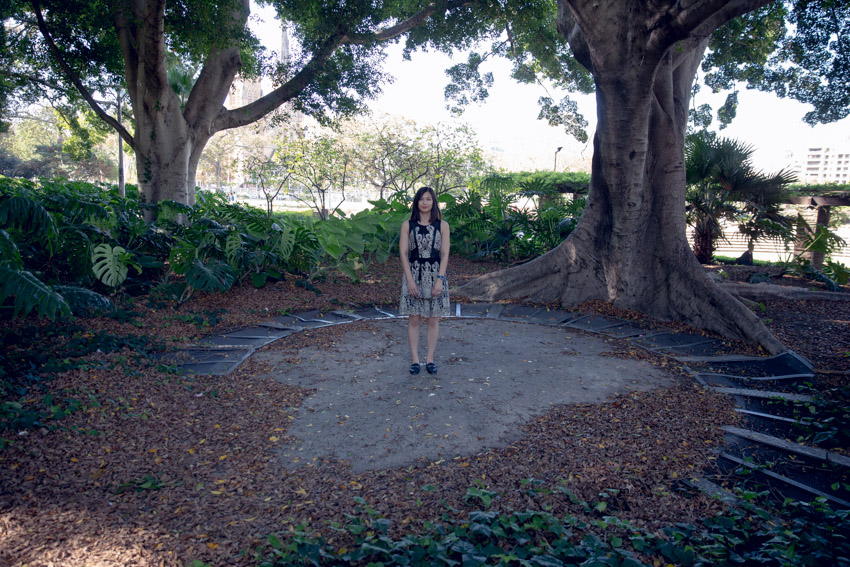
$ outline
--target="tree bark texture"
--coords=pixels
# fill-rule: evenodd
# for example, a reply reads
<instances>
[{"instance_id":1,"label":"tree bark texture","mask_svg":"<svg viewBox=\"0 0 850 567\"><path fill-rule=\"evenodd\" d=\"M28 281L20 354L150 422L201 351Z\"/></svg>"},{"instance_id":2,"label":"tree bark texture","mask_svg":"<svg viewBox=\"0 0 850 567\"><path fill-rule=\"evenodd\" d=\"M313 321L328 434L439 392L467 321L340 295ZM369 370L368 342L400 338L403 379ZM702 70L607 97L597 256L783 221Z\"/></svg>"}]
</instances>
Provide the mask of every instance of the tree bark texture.
<instances>
[{"instance_id":1,"label":"tree bark texture","mask_svg":"<svg viewBox=\"0 0 850 567\"><path fill-rule=\"evenodd\" d=\"M460 288L455 295L474 300L490 301L513 298L572 306L588 300L602 300L661 319L682 321L696 327L756 343L773 353L785 350L751 311L709 279L691 251L685 236L685 172L684 139L691 86L711 32L730 18L758 6L758 2L692 2L684 9L679 2L647 2L635 0L560 0L559 29L567 37L577 59L592 72L596 85L598 124L595 134L590 188L586 208L575 230L560 246L527 264L481 277Z\"/></svg>"},{"instance_id":2,"label":"tree bark texture","mask_svg":"<svg viewBox=\"0 0 850 567\"><path fill-rule=\"evenodd\" d=\"M715 242L717 237L714 233L713 228L704 225L709 224L706 220L696 225L693 233L694 249L694 254L701 265L711 263L715 250Z\"/></svg>"},{"instance_id":3,"label":"tree bark texture","mask_svg":"<svg viewBox=\"0 0 850 567\"><path fill-rule=\"evenodd\" d=\"M205 62L204 67L183 108L167 77L165 30L165 0L137 0L132 3L116 2L113 11L113 21L123 56L128 89L135 116L135 130L133 139L140 190L147 203L171 200L192 205L195 201L194 189L197 166L204 147L214 133L213 122L224 109L223 104L241 63L237 47L212 51ZM233 18L244 23L249 15L249 0L241 0L234 9Z\"/></svg>"}]
</instances>

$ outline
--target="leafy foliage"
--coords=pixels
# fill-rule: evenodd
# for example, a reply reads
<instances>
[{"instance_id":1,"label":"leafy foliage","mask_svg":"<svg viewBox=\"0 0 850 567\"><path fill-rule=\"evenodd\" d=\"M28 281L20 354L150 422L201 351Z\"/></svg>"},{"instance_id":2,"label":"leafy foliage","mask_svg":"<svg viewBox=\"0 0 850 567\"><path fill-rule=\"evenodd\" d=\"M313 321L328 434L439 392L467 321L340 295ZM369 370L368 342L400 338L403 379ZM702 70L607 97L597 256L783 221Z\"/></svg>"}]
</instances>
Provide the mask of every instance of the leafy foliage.
<instances>
[{"instance_id":1,"label":"leafy foliage","mask_svg":"<svg viewBox=\"0 0 850 567\"><path fill-rule=\"evenodd\" d=\"M112 247L108 244L102 243L95 246L92 255L92 270L95 276L108 286L112 287L116 287L122 283L126 279L129 270L128 265L130 256L125 249L119 246Z\"/></svg>"},{"instance_id":2,"label":"leafy foliage","mask_svg":"<svg viewBox=\"0 0 850 567\"><path fill-rule=\"evenodd\" d=\"M102 295L84 287L72 286L58 285L53 288L68 304L73 315L81 317L103 315L109 315L115 312L115 307L109 299Z\"/></svg>"},{"instance_id":3,"label":"leafy foliage","mask_svg":"<svg viewBox=\"0 0 850 567\"><path fill-rule=\"evenodd\" d=\"M686 146L687 214L688 223L694 228L694 252L701 263L710 263L718 239L723 238L723 220L738 221L742 232L748 236L751 248L756 238L771 237L788 237L792 222L780 214L778 206L786 195L788 184L794 180L793 174L784 170L772 175L764 174L755 170L750 161L753 148L741 142L725 138L714 138L702 132L688 137Z\"/></svg>"},{"instance_id":4,"label":"leafy foliage","mask_svg":"<svg viewBox=\"0 0 850 567\"><path fill-rule=\"evenodd\" d=\"M830 183L826 183L822 184L807 184L803 185L799 184L791 184L789 189L793 195L820 195L836 193L846 193L850 192L850 184Z\"/></svg>"},{"instance_id":5,"label":"leafy foliage","mask_svg":"<svg viewBox=\"0 0 850 567\"><path fill-rule=\"evenodd\" d=\"M574 227L584 208L584 198L574 198L565 203L560 191L569 188L579 192L589 180L568 174L522 173L523 174L493 175L478 180L475 186L458 198L449 195L439 198L445 207L445 218L452 224L453 246L458 253L474 258L494 257L508 260L534 257L555 247L567 237Z\"/></svg>"},{"instance_id":6,"label":"leafy foliage","mask_svg":"<svg viewBox=\"0 0 850 567\"><path fill-rule=\"evenodd\" d=\"M26 317L32 310L39 316L52 318L70 315L70 308L64 298L58 293L42 282L30 272L22 270L16 270L0 267L0 303L5 302L8 297L14 297L14 316Z\"/></svg>"},{"instance_id":7,"label":"leafy foliage","mask_svg":"<svg viewBox=\"0 0 850 567\"><path fill-rule=\"evenodd\" d=\"M343 534L355 538L355 545L338 548L328 541L313 535L302 524L289 533L268 535L268 545L258 552L263 567L322 565L486 565L510 564L559 566L582 565L615 565L625 567L644 567L654 565L704 566L734 564L801 566L820 564L843 564L850 548L846 535L850 520L848 511L833 510L819 499L810 504L787 500L778 509L768 500L756 506L759 495L745 494L744 505L705 519L702 525L674 524L654 532L606 514L607 506L604 496L596 503L583 502L564 491L583 512L583 516L567 515L561 519L547 512L505 510L501 512L475 509L461 520L423 521L418 531L394 538L389 535L391 522L369 507L362 498L355 498L358 513L349 515L348 524L333 526ZM468 500L486 504L497 495L483 488L480 483L468 489Z\"/></svg>"},{"instance_id":8,"label":"leafy foliage","mask_svg":"<svg viewBox=\"0 0 850 567\"><path fill-rule=\"evenodd\" d=\"M204 263L196 257L192 263L190 268L185 273L187 281L191 287L200 291L213 292L222 292L232 287L235 280L234 270L224 262L214 259Z\"/></svg>"},{"instance_id":9,"label":"leafy foliage","mask_svg":"<svg viewBox=\"0 0 850 567\"><path fill-rule=\"evenodd\" d=\"M733 20L714 34L710 45L711 51L703 63L703 69L709 72L705 80L715 91L731 88L736 81L746 82L748 87L776 93L779 97L788 97L810 104L815 108L806 114L804 120L810 124L834 122L847 116L850 111L850 69L848 65L850 34L850 3L841 0L823 2L803 0L790 2L772 3L760 9Z\"/></svg>"}]
</instances>

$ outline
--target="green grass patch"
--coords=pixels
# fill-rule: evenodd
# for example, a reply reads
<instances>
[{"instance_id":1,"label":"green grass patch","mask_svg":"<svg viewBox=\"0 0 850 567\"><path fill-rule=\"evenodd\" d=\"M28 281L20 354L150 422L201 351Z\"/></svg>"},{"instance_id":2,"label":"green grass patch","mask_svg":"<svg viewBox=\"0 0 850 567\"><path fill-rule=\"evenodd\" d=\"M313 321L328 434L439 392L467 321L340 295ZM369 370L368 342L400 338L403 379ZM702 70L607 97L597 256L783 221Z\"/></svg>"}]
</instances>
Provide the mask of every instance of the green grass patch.
<instances>
[{"instance_id":1,"label":"green grass patch","mask_svg":"<svg viewBox=\"0 0 850 567\"><path fill-rule=\"evenodd\" d=\"M713 259L716 264L729 265L737 265L737 258L719 255L715 255ZM787 263L762 260L755 260L754 258L752 266L775 267L785 267Z\"/></svg>"}]
</instances>

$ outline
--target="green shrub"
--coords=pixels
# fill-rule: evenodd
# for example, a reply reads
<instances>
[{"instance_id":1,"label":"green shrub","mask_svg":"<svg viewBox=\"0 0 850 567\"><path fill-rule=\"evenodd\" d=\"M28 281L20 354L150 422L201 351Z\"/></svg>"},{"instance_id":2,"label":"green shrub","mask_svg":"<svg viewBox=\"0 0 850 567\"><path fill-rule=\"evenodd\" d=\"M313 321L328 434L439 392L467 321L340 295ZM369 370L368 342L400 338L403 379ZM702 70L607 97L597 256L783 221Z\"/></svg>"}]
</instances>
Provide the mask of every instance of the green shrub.
<instances>
[{"instance_id":1,"label":"green shrub","mask_svg":"<svg viewBox=\"0 0 850 567\"><path fill-rule=\"evenodd\" d=\"M850 554L850 511L833 510L821 500L805 503L787 500L776 507L768 500L756 505L765 495L743 494L750 502L705 519L700 525L681 523L650 531L604 513L604 499L592 505L570 497L588 516L555 516L548 512L532 511L472 511L463 519L442 522L422 521L418 531L393 538L389 534L391 523L366 505L362 498L355 499L358 505L346 524L330 526L355 544L338 548L301 525L287 533L268 535L268 544L255 552L261 567L337 565L400 565L417 566L446 565L610 565L634 567L661 565L701 566L755 564L772 566L847 565ZM480 499L483 487L470 488L474 500Z\"/></svg>"}]
</instances>

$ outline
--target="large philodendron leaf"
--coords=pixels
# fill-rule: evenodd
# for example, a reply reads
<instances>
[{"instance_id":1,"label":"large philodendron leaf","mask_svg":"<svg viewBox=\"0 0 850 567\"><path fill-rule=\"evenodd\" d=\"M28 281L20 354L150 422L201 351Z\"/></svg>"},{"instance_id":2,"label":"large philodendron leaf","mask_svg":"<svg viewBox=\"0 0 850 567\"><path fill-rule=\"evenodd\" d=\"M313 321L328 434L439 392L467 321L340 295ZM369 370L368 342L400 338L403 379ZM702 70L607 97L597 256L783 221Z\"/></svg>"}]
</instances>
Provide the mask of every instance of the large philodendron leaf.
<instances>
[{"instance_id":1,"label":"large philodendron leaf","mask_svg":"<svg viewBox=\"0 0 850 567\"><path fill-rule=\"evenodd\" d=\"M171 270L177 274L183 275L191 268L192 262L196 259L198 252L198 245L188 240L178 240L172 247L169 253L169 262Z\"/></svg>"},{"instance_id":2,"label":"large philodendron leaf","mask_svg":"<svg viewBox=\"0 0 850 567\"><path fill-rule=\"evenodd\" d=\"M331 256L336 260L340 259L344 251L344 249L335 235L330 233L326 233L317 235L318 240L324 252Z\"/></svg>"},{"instance_id":3,"label":"large philodendron leaf","mask_svg":"<svg viewBox=\"0 0 850 567\"><path fill-rule=\"evenodd\" d=\"M47 317L53 319L59 316L67 316L71 315L71 309L63 296L43 283L30 272L11 269L4 267L0 267L0 305L10 296L14 296L14 315L24 317L34 310L41 317Z\"/></svg>"},{"instance_id":4,"label":"large philodendron leaf","mask_svg":"<svg viewBox=\"0 0 850 567\"><path fill-rule=\"evenodd\" d=\"M210 260L205 264L196 258L192 264L191 268L186 272L186 277L187 281L192 288L202 291L213 292L223 292L230 288L236 280L236 275L235 270L225 263L217 260Z\"/></svg>"},{"instance_id":5,"label":"large philodendron leaf","mask_svg":"<svg viewBox=\"0 0 850 567\"><path fill-rule=\"evenodd\" d=\"M231 266L238 268L240 259L245 252L243 240L238 231L233 231L228 234L225 243L225 253L228 261Z\"/></svg>"},{"instance_id":6,"label":"large philodendron leaf","mask_svg":"<svg viewBox=\"0 0 850 567\"><path fill-rule=\"evenodd\" d=\"M279 247L279 251L281 259L284 262L288 261L294 249L296 241L296 236L295 232L291 230L288 227L283 229L280 234Z\"/></svg>"},{"instance_id":7,"label":"large philodendron leaf","mask_svg":"<svg viewBox=\"0 0 850 567\"><path fill-rule=\"evenodd\" d=\"M190 218L195 210L192 206L182 203L170 200L162 200L157 203L158 211L157 221L160 222L169 221L176 222L180 222L181 218Z\"/></svg>"},{"instance_id":8,"label":"large philodendron leaf","mask_svg":"<svg viewBox=\"0 0 850 567\"><path fill-rule=\"evenodd\" d=\"M96 277L105 284L111 287L116 287L124 282L128 274L128 254L124 248L119 246L113 247L108 244L101 243L94 247L92 255L93 271Z\"/></svg>"},{"instance_id":9,"label":"large philodendron leaf","mask_svg":"<svg viewBox=\"0 0 850 567\"><path fill-rule=\"evenodd\" d=\"M268 276L269 274L265 272L256 272L251 274L251 278L253 285L257 288L261 288L265 286L267 282Z\"/></svg>"}]
</instances>

